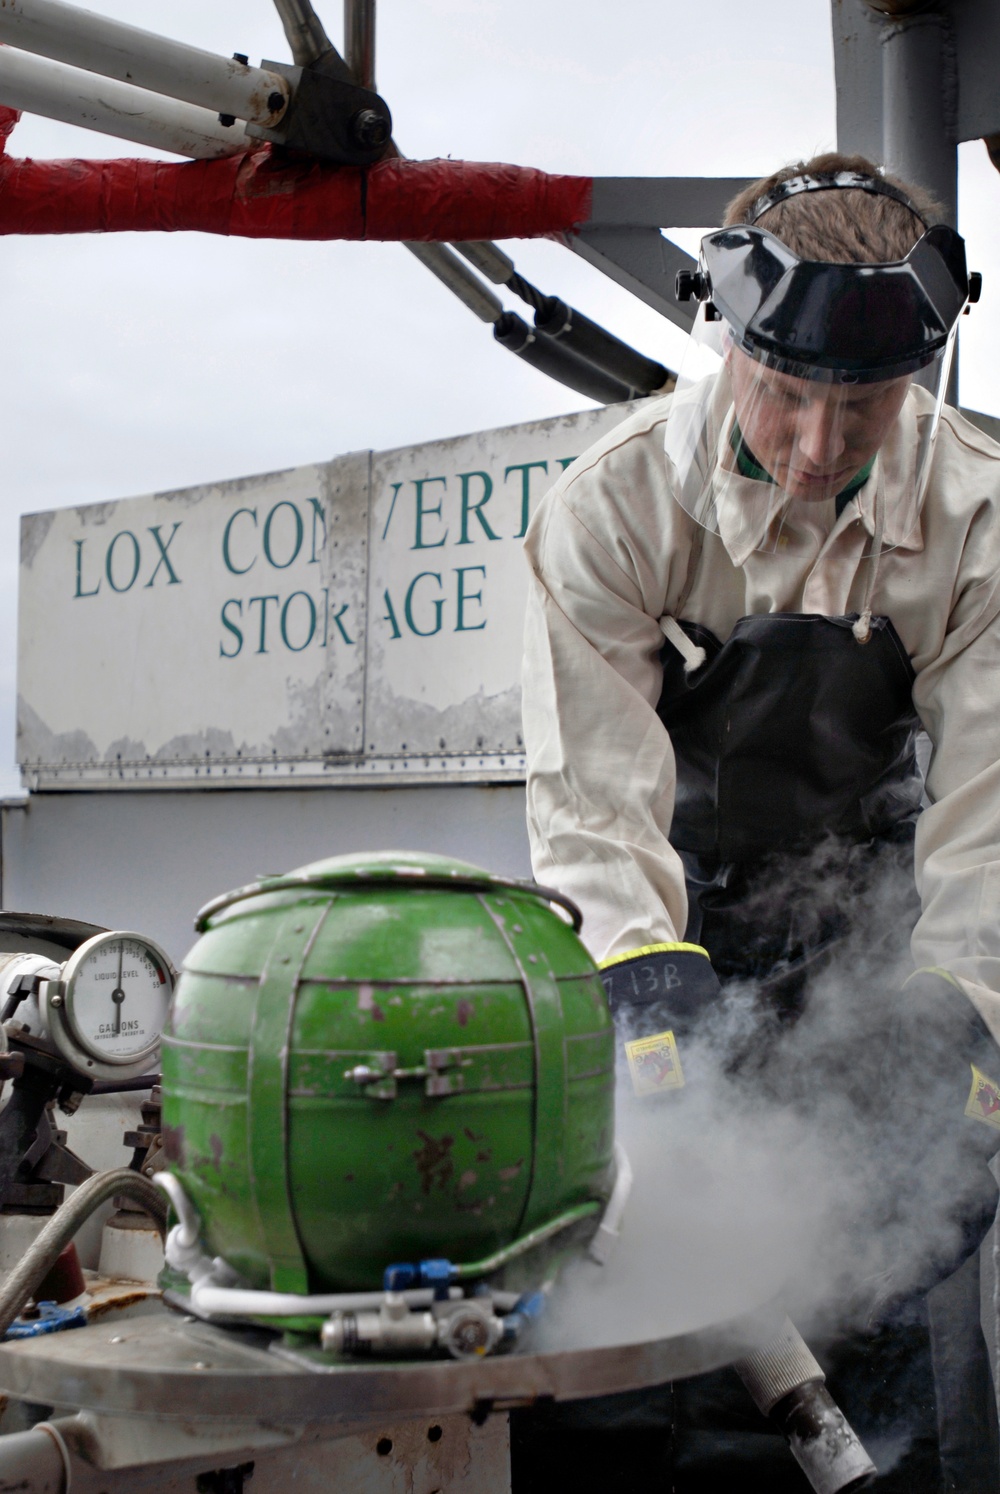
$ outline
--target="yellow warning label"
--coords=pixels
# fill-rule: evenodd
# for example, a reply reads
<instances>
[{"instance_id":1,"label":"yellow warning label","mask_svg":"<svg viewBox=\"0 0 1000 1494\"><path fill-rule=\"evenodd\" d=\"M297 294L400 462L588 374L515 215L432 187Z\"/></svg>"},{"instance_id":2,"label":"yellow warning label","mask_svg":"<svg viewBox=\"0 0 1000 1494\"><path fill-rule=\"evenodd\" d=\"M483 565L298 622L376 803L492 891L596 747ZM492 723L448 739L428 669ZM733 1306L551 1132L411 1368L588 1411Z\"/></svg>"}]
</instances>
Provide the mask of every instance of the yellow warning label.
<instances>
[{"instance_id":1,"label":"yellow warning label","mask_svg":"<svg viewBox=\"0 0 1000 1494\"><path fill-rule=\"evenodd\" d=\"M685 1081L675 1038L672 1030L624 1043L634 1091L638 1097L684 1086Z\"/></svg>"},{"instance_id":2,"label":"yellow warning label","mask_svg":"<svg viewBox=\"0 0 1000 1494\"><path fill-rule=\"evenodd\" d=\"M974 1065L970 1065L973 1078L968 1100L965 1109L965 1115L1000 1130L1000 1085L985 1075Z\"/></svg>"}]
</instances>

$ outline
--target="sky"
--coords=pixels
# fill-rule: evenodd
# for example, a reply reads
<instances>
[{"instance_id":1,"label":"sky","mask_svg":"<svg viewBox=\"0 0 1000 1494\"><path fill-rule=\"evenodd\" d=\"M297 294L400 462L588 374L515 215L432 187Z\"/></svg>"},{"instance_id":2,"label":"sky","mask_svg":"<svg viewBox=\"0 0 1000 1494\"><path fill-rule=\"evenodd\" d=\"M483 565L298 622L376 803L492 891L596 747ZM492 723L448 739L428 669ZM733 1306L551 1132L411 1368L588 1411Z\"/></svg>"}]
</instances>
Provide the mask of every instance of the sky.
<instances>
[{"instance_id":1,"label":"sky","mask_svg":"<svg viewBox=\"0 0 1000 1494\"><path fill-rule=\"evenodd\" d=\"M0 793L19 792L14 756L18 517L23 513L124 497L303 464L361 448L384 449L577 410L590 402L529 369L494 343L490 331L396 244L252 242L200 234L7 237L0 245L4 358L0 430ZM832 43L827 0L715 0L711 9L656 0L545 0L382 0L378 10L377 85L393 111L396 141L407 155L505 161L583 175L758 175L836 144ZM1000 415L993 351L1000 329L1000 182L980 142L960 148L960 226L969 244L970 266L985 272L984 300L963 326L962 403ZM679 331L557 243L538 241L505 244L523 275L674 368L683 343ZM287 45L271 0L91 0L90 8L222 53L288 61ZM9 141L10 155L44 157L156 154L128 144L26 115ZM340 44L340 7L319 7L329 33ZM698 235L689 231L678 240L692 248Z\"/></svg>"}]
</instances>

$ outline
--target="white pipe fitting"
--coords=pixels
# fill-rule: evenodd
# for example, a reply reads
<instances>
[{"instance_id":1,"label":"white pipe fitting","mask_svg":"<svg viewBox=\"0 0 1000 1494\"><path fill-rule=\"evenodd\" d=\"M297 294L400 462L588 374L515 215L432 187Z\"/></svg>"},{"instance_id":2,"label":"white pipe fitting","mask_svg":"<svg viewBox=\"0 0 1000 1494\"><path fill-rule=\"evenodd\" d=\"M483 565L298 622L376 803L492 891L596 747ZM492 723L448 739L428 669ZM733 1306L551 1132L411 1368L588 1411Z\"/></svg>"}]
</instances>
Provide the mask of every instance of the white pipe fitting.
<instances>
[{"instance_id":1,"label":"white pipe fitting","mask_svg":"<svg viewBox=\"0 0 1000 1494\"><path fill-rule=\"evenodd\" d=\"M287 80L273 72L230 59L82 9L61 0L5 0L0 7L0 42L86 71L205 109L214 115L227 114L269 129L276 126L287 109L290 91Z\"/></svg>"},{"instance_id":2,"label":"white pipe fitting","mask_svg":"<svg viewBox=\"0 0 1000 1494\"><path fill-rule=\"evenodd\" d=\"M242 126L223 127L216 114L69 66L4 45L0 49L0 103L13 108L191 158L210 159L233 155L248 147Z\"/></svg>"}]
</instances>

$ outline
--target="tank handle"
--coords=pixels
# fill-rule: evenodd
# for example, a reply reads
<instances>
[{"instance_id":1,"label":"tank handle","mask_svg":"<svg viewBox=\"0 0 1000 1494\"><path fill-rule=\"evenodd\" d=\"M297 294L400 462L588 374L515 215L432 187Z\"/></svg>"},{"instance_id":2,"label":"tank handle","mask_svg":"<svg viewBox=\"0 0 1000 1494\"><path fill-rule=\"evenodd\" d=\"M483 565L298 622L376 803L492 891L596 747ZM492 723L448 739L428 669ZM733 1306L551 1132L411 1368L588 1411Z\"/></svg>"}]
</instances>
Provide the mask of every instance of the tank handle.
<instances>
[{"instance_id":1,"label":"tank handle","mask_svg":"<svg viewBox=\"0 0 1000 1494\"><path fill-rule=\"evenodd\" d=\"M204 933L212 917L239 902L283 890L314 890L335 891L367 886L392 887L409 882L430 890L466 891L480 894L503 889L526 893L562 907L570 916L574 932L579 934L583 923L583 915L577 904L557 890L532 882L486 874L481 879L457 875L443 876L401 866L391 872L361 872L342 878L319 874L312 876L292 874L260 880L216 897L199 909L194 926L197 933Z\"/></svg>"}]
</instances>

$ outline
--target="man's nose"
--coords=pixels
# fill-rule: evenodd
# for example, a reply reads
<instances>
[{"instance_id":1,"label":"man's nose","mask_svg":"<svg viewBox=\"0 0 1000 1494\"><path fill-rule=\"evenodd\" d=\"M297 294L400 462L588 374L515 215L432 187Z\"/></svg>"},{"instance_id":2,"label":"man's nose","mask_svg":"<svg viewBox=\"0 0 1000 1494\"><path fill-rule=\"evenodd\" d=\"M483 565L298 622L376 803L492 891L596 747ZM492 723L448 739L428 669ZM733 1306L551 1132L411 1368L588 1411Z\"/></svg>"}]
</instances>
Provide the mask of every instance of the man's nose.
<instances>
[{"instance_id":1,"label":"man's nose","mask_svg":"<svg viewBox=\"0 0 1000 1494\"><path fill-rule=\"evenodd\" d=\"M817 400L807 405L799 414L797 429L797 444L802 455L816 467L828 469L844 451L846 446L843 428L843 411L831 402Z\"/></svg>"}]
</instances>

